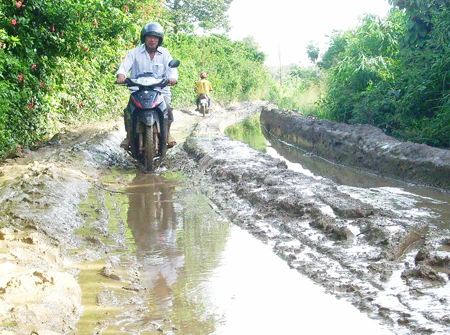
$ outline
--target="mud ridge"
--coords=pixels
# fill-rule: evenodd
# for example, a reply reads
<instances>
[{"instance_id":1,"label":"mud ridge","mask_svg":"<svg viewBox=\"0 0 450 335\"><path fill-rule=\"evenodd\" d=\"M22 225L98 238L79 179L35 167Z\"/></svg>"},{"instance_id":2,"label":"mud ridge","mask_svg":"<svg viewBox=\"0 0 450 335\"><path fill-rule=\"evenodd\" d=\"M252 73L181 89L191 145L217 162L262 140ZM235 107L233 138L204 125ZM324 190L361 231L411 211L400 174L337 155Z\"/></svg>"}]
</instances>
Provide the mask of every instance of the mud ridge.
<instances>
[{"instance_id":1,"label":"mud ridge","mask_svg":"<svg viewBox=\"0 0 450 335\"><path fill-rule=\"evenodd\" d=\"M315 120L297 113L279 110L275 107L267 106L261 112L261 125L272 135L283 141L300 148L310 153L343 165L373 172L383 176L390 177L414 184L435 187L450 191L450 151L431 147L426 145L409 142L402 142L386 135L378 128L368 125L351 125L323 120Z\"/></svg>"}]
</instances>

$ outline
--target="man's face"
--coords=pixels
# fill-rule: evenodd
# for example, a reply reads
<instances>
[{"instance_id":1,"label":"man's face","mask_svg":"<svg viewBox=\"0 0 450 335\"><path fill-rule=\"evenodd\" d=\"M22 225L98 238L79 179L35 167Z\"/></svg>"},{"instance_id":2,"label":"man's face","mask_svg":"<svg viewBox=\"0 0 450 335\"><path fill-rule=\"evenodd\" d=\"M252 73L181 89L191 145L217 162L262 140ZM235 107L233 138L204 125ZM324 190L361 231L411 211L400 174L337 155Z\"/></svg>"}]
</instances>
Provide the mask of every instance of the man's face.
<instances>
[{"instance_id":1,"label":"man's face","mask_svg":"<svg viewBox=\"0 0 450 335\"><path fill-rule=\"evenodd\" d=\"M158 48L159 38L155 36L147 35L145 38L145 43L147 48L151 50L156 50L157 46Z\"/></svg>"}]
</instances>

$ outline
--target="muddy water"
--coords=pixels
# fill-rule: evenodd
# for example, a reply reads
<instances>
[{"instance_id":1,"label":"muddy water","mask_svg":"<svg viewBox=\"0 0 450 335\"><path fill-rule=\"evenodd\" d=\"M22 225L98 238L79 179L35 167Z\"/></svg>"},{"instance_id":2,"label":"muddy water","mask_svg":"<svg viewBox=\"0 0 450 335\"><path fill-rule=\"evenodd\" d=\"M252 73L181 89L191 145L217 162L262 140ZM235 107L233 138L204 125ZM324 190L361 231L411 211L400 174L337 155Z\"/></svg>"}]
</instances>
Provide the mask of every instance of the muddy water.
<instances>
[{"instance_id":1,"label":"muddy water","mask_svg":"<svg viewBox=\"0 0 450 335\"><path fill-rule=\"evenodd\" d=\"M320 288L294 270L290 269L281 259L274 255L271 248L221 217L215 206L205 197L195 190L183 188L179 181L150 174L137 174L127 187L128 203L127 224L132 233L130 243L135 244L137 256L142 266L142 285L146 288L149 299L150 312L139 320L133 319L134 328L139 323L144 330L150 324L163 323L160 330L167 334L326 334L391 334L374 320L369 319L348 303L323 292ZM122 326L127 328L126 321Z\"/></svg>"}]
</instances>

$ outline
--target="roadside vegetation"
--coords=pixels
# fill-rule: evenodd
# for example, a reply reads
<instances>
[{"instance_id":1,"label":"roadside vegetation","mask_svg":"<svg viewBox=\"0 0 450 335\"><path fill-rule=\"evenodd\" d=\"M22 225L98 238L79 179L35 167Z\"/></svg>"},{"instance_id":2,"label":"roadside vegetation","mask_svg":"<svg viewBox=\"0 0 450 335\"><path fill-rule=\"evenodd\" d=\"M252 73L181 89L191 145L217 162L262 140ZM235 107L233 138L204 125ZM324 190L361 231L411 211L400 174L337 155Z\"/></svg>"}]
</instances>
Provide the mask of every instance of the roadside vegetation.
<instances>
[{"instance_id":1,"label":"roadside vegetation","mask_svg":"<svg viewBox=\"0 0 450 335\"><path fill-rule=\"evenodd\" d=\"M195 83L201 71L206 71L215 88L214 99L220 101L260 99L266 95L268 84L273 81L263 65L265 57L251 38L234 42L225 35L204 34L213 29L228 30L228 23L226 15L231 0L191 1L186 9L177 1L146 0L142 1L108 0L53 1L49 0L10 0L0 2L0 160L21 147L31 147L49 139L69 125L121 117L128 98L128 89L114 85L116 69L128 50L140 44L140 33L144 24L153 21L161 22L166 32L163 45L171 50L173 57L181 60L179 84L174 88L173 103L175 107L195 104ZM195 33L202 30L202 35Z\"/></svg>"},{"instance_id":2,"label":"roadside vegetation","mask_svg":"<svg viewBox=\"0 0 450 335\"><path fill-rule=\"evenodd\" d=\"M446 0L389 0L393 7L388 17L383 19L368 14L362 21L360 26L351 31L335 31L330 38L330 45L314 68L318 78L303 76L301 82L296 81L302 72L294 66L283 90L293 92L280 99L280 107L298 109L306 114L314 114L319 117L352 124L358 123L371 124L380 128L387 134L396 138L443 148L450 148L450 10ZM306 50L311 60L315 62L318 58L319 52L312 43ZM312 102L303 108L294 100L302 95L307 95ZM299 88L293 91L291 83Z\"/></svg>"},{"instance_id":3,"label":"roadside vegetation","mask_svg":"<svg viewBox=\"0 0 450 335\"><path fill-rule=\"evenodd\" d=\"M330 47L321 55L313 43L305 50L313 63L308 69L294 65L283 70L282 76L264 66L265 57L251 36L236 42L227 37L229 22L226 14L232 0L193 0L188 2L152 0L82 0L78 1L10 0L0 2L0 161L19 148L37 146L70 125L120 117L127 100L127 90L114 84L116 68L128 50L140 44L141 26L151 21L160 22L167 30L163 45L171 50L173 57L181 60L179 84L173 88L173 105L177 107L193 105L195 100L194 84L200 72L205 71L214 85L214 101L225 103L235 100L271 100L283 108L342 122L372 124L398 138L445 148L450 147L449 41L450 11L445 0L390 0L393 10L386 19L366 15L355 30L334 32L330 38ZM218 35L210 32L223 31Z\"/></svg>"}]
</instances>

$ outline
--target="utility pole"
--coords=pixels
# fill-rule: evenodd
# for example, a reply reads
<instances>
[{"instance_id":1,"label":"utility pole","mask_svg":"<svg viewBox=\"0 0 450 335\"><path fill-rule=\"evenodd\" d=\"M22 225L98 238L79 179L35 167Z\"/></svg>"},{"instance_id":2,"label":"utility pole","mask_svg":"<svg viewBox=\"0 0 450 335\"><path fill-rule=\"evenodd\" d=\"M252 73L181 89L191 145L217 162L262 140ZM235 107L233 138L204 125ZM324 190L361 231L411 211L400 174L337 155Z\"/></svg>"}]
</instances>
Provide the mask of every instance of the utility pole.
<instances>
[{"instance_id":1,"label":"utility pole","mask_svg":"<svg viewBox=\"0 0 450 335\"><path fill-rule=\"evenodd\" d=\"M279 43L278 47L279 63L279 69L280 83L281 88L283 83L282 78L282 73L281 52L281 48Z\"/></svg>"}]
</instances>

